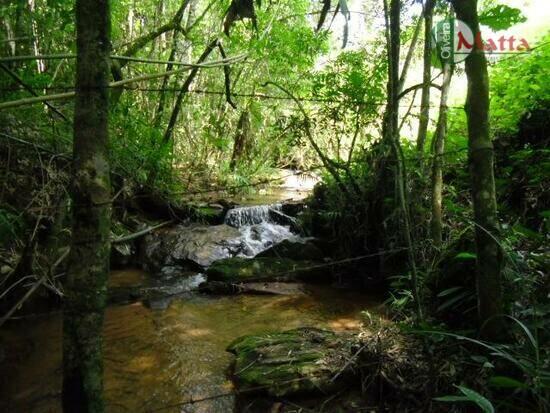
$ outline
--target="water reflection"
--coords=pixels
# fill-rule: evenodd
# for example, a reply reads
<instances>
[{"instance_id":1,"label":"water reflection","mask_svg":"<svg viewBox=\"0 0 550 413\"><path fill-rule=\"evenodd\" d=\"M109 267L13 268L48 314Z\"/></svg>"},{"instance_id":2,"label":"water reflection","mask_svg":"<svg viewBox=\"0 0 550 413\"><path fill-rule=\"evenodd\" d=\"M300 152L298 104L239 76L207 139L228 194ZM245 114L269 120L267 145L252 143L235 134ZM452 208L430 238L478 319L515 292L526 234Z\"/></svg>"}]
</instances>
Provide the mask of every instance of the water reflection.
<instances>
[{"instance_id":1,"label":"water reflection","mask_svg":"<svg viewBox=\"0 0 550 413\"><path fill-rule=\"evenodd\" d=\"M358 315L362 309L373 309L379 302L358 293L334 290L327 287L309 287L310 293L285 296L253 296L219 297L193 296L175 301L164 311L151 310L140 303L108 308L104 326L105 392L109 412L146 412L165 407L164 412L231 412L234 401L231 395L179 406L177 404L191 399L196 400L230 392L231 384L225 376L232 356L224 350L230 342L241 335L271 330L282 330L305 326L327 327L337 330L353 330L359 327ZM6 328L0 334L6 349L6 357L0 369L2 380L0 410L12 412L60 412L61 360L61 315L58 313ZM143 273L127 272L126 277L134 277L134 281L144 279ZM118 282L124 283L125 277L115 273Z\"/></svg>"}]
</instances>

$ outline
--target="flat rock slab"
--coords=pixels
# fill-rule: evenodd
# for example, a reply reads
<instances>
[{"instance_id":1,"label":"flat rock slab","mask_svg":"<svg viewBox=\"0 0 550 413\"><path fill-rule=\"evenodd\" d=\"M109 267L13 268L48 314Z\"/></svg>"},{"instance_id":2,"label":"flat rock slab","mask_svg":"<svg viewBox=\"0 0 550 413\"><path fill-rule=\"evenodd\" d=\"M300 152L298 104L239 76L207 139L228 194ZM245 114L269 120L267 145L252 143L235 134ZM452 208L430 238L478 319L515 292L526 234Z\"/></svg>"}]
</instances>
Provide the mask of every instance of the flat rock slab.
<instances>
[{"instance_id":1,"label":"flat rock slab","mask_svg":"<svg viewBox=\"0 0 550 413\"><path fill-rule=\"evenodd\" d=\"M233 378L239 391L249 394L265 394L278 397L316 393L328 393L339 389L353 376L354 358L354 340L347 336L339 335L330 331L313 328L301 328L282 332L275 332L241 337L229 345L228 351L236 355Z\"/></svg>"},{"instance_id":2,"label":"flat rock slab","mask_svg":"<svg viewBox=\"0 0 550 413\"><path fill-rule=\"evenodd\" d=\"M296 261L291 259L280 257L260 257L249 259L237 257L216 261L208 268L207 273L208 279L214 281L221 281L233 283L263 281L288 281L297 280L313 282L325 282L330 279L330 275L325 268L320 268L318 263L307 261Z\"/></svg>"},{"instance_id":3,"label":"flat rock slab","mask_svg":"<svg viewBox=\"0 0 550 413\"><path fill-rule=\"evenodd\" d=\"M244 294L265 295L288 295L305 294L306 292L303 284L299 283L267 282L256 282L235 284L221 281L209 281L199 285L199 290L204 293L226 295Z\"/></svg>"}]
</instances>

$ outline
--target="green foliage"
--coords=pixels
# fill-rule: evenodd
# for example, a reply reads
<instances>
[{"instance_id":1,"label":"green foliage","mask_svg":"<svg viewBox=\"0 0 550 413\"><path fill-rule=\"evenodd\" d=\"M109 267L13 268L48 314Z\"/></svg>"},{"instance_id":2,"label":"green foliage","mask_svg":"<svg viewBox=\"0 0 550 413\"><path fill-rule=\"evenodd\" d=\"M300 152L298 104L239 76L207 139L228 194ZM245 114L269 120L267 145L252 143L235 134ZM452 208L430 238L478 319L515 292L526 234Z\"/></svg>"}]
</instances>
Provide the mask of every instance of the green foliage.
<instances>
[{"instance_id":1,"label":"green foliage","mask_svg":"<svg viewBox=\"0 0 550 413\"><path fill-rule=\"evenodd\" d=\"M441 402L473 402L481 409L483 413L494 413L495 410L491 402L484 397L480 394L475 391L464 386L454 386L459 389L463 396L447 396L437 397L433 399Z\"/></svg>"},{"instance_id":2,"label":"green foliage","mask_svg":"<svg viewBox=\"0 0 550 413\"><path fill-rule=\"evenodd\" d=\"M495 135L505 135L517 132L520 119L531 111L541 102L545 101L550 94L550 63L550 34L542 38L539 46L528 54L512 56L508 58L504 58L490 70L491 93L491 126Z\"/></svg>"},{"instance_id":3,"label":"green foliage","mask_svg":"<svg viewBox=\"0 0 550 413\"><path fill-rule=\"evenodd\" d=\"M464 342L474 344L486 352L485 356L472 356L474 360L487 365L490 369L494 369L497 364L504 362L509 372L515 372L514 376L504 376L495 372L488 381L494 388L507 389L515 389L513 393L501 394L499 400L494 401L497 407L501 406L512 407L512 412L516 409L526 409L530 411L545 411L549 408L550 372L545 361L548 355L549 348L542 346L537 337L536 331L532 331L526 324L516 318L507 316L513 323L510 327L509 333L516 341L511 344L502 344L490 343L463 335L441 331L435 331L428 328L414 332L431 336L448 337ZM457 386L465 396L445 396L435 399L443 402L464 401L463 397L467 397L469 401L476 402L481 409L489 408L488 400L484 399L481 395L460 389L461 386Z\"/></svg>"},{"instance_id":4,"label":"green foliage","mask_svg":"<svg viewBox=\"0 0 550 413\"><path fill-rule=\"evenodd\" d=\"M20 233L23 228L23 222L20 216L12 211L6 209L0 208L0 245L5 245L11 241L19 237Z\"/></svg>"},{"instance_id":5,"label":"green foliage","mask_svg":"<svg viewBox=\"0 0 550 413\"><path fill-rule=\"evenodd\" d=\"M521 9L514 8L503 4L499 4L492 7L480 11L479 16L479 20L480 24L487 26L495 31L505 30L516 24L524 22L528 19L522 14Z\"/></svg>"}]
</instances>

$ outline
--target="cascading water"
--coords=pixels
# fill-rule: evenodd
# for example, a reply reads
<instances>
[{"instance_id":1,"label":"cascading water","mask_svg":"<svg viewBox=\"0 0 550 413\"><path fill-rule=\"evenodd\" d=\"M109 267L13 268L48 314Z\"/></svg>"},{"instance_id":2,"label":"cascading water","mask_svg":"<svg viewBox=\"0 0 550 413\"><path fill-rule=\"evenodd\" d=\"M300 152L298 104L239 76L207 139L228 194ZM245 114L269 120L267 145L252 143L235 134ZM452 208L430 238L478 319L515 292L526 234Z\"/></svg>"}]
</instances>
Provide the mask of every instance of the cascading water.
<instances>
[{"instance_id":1,"label":"cascading water","mask_svg":"<svg viewBox=\"0 0 550 413\"><path fill-rule=\"evenodd\" d=\"M292 222L292 218L282 214L282 204L274 204L270 205L263 205L239 207L229 210L226 215L225 220L225 224L238 228L242 235L239 256L244 257L253 257L263 251L283 241L289 239L298 242L302 239L292 232L290 225L285 225L281 225L281 217L286 217L289 224ZM272 218L278 217L277 222Z\"/></svg>"},{"instance_id":2,"label":"cascading water","mask_svg":"<svg viewBox=\"0 0 550 413\"><path fill-rule=\"evenodd\" d=\"M282 207L281 204L272 204L270 205L266 205L246 206L230 209L225 216L225 223L234 227L238 228L249 225L253 225L271 221L271 211L281 211Z\"/></svg>"}]
</instances>

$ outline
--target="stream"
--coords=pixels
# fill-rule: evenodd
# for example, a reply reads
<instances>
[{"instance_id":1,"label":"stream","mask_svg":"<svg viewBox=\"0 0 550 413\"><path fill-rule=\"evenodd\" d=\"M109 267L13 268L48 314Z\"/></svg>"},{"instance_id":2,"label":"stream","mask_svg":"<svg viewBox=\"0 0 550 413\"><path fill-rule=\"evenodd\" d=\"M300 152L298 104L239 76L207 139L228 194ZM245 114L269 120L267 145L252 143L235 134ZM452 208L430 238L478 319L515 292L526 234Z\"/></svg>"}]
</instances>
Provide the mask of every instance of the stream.
<instances>
[{"instance_id":1,"label":"stream","mask_svg":"<svg viewBox=\"0 0 550 413\"><path fill-rule=\"evenodd\" d=\"M108 412L188 412L221 413L232 412L235 400L228 374L233 356L225 350L233 340L243 335L308 326L332 329L336 331L350 331L359 329L360 312L364 310L377 311L380 304L380 299L355 291L340 289L327 285L307 285L304 292L297 290L286 295L260 295L210 296L191 291L181 294L164 307L146 306L141 302L109 306L106 311L104 327L105 395ZM0 410L7 412L61 412L61 386L62 316L60 311L11 323L0 330L0 338L5 354L0 355ZM264 239L271 237L275 243L296 236L286 227L270 223L267 212L261 217L247 215L248 211L230 212L226 219L237 226L253 253L241 255L251 256L270 245ZM109 281L111 288L146 284L151 277L140 269L129 268L121 271L113 271Z\"/></svg>"}]
</instances>

